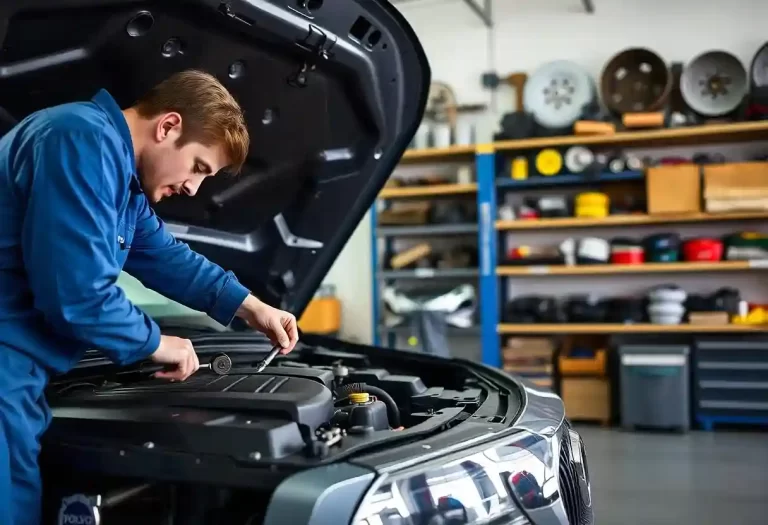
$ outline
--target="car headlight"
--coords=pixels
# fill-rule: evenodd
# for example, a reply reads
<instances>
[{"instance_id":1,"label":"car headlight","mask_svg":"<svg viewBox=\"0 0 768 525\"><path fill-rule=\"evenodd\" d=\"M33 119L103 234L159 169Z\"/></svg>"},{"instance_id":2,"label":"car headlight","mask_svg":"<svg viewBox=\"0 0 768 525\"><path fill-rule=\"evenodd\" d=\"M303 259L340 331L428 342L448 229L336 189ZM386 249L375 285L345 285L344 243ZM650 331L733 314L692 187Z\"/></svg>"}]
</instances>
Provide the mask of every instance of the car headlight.
<instances>
[{"instance_id":1,"label":"car headlight","mask_svg":"<svg viewBox=\"0 0 768 525\"><path fill-rule=\"evenodd\" d=\"M381 477L364 500L353 522L354 525L489 524L529 525L531 521L546 523L569 523L561 500L558 476L560 445L557 436L551 439L527 432L521 432L509 441L481 450L476 450L457 458L442 458L406 472L399 472Z\"/></svg>"}]
</instances>

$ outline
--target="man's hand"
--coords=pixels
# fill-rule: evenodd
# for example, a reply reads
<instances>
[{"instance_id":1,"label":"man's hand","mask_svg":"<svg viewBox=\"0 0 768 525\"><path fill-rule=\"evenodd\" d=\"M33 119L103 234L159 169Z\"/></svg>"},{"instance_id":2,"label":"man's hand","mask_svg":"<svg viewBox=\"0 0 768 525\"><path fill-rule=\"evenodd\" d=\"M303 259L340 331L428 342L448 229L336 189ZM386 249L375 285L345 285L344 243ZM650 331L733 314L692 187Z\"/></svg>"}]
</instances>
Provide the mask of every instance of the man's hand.
<instances>
[{"instance_id":1,"label":"man's hand","mask_svg":"<svg viewBox=\"0 0 768 525\"><path fill-rule=\"evenodd\" d=\"M298 330L295 316L287 312L276 309L259 300L254 295L249 295L239 308L236 315L244 320L250 327L263 333L269 338L273 345L278 345L282 348L281 353L286 354L293 350L298 341Z\"/></svg>"},{"instance_id":2,"label":"man's hand","mask_svg":"<svg viewBox=\"0 0 768 525\"><path fill-rule=\"evenodd\" d=\"M155 373L155 377L163 379L167 379L179 381L183 381L196 372L199 368L199 360L190 340L169 336L162 335L159 347L150 357L153 362L167 366L168 370Z\"/></svg>"}]
</instances>

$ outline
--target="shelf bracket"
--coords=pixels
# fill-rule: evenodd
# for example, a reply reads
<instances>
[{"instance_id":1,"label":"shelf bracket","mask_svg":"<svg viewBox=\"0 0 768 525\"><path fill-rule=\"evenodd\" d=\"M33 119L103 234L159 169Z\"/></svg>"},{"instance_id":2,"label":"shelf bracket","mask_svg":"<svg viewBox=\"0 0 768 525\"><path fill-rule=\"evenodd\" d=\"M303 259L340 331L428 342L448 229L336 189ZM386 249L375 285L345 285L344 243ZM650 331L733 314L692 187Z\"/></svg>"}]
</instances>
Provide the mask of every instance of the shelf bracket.
<instances>
[{"instance_id":1,"label":"shelf bracket","mask_svg":"<svg viewBox=\"0 0 768 525\"><path fill-rule=\"evenodd\" d=\"M493 22L491 2L493 0L464 0L465 4L482 20L485 26L489 28L493 27ZM586 2L590 2L592 0L583 0ZM480 4L482 1L482 7Z\"/></svg>"}]
</instances>

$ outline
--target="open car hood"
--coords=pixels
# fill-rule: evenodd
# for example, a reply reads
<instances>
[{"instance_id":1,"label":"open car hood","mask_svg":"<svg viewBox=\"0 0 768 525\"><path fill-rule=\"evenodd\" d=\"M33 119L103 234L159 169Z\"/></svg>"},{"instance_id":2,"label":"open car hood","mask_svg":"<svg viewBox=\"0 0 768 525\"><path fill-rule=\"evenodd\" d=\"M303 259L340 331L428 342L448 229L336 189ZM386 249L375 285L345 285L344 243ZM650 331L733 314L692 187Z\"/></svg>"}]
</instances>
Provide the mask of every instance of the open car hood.
<instances>
[{"instance_id":1,"label":"open car hood","mask_svg":"<svg viewBox=\"0 0 768 525\"><path fill-rule=\"evenodd\" d=\"M196 198L175 197L155 207L177 238L236 274L256 295L299 316L398 162L418 126L426 101L430 72L424 51L406 20L386 0L168 0L146 1L94 0L12 0L0 5L0 124L7 125L38 109L70 101L89 99L99 88L106 88L124 108L169 74L192 67L215 74L238 100L244 109L252 141L248 161L239 177L218 176L204 183Z\"/></svg>"}]
</instances>

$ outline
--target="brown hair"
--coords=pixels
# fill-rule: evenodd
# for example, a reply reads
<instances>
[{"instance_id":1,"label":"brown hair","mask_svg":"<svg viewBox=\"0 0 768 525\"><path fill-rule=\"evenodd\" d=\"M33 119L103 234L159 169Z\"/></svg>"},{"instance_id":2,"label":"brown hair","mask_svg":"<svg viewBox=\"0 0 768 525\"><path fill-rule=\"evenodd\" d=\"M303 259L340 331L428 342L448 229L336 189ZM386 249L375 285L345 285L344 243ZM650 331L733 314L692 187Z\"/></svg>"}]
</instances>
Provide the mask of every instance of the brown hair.
<instances>
[{"instance_id":1,"label":"brown hair","mask_svg":"<svg viewBox=\"0 0 768 525\"><path fill-rule=\"evenodd\" d=\"M249 134L241 108L235 99L214 76L197 70L187 70L174 74L153 88L136 103L136 110L142 117L151 118L166 112L178 112L182 118L182 133L179 146L194 141L210 146L219 144L223 146L233 172L238 172L246 159L249 147Z\"/></svg>"}]
</instances>

